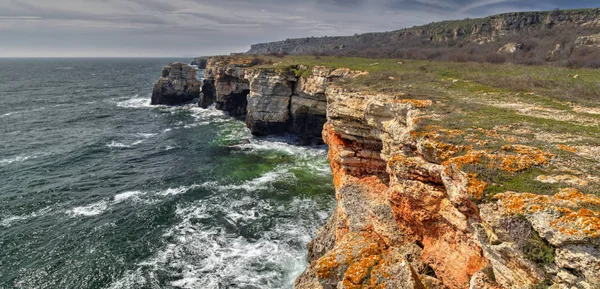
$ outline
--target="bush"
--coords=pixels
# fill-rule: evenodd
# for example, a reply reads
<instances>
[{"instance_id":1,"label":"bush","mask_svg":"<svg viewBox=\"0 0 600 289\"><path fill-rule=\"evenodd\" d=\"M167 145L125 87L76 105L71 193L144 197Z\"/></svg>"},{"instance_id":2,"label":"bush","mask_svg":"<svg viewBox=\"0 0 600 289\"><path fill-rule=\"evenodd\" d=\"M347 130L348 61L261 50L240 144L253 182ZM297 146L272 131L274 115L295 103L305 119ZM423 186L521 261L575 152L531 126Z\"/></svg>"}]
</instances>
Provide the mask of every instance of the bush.
<instances>
[{"instance_id":1,"label":"bush","mask_svg":"<svg viewBox=\"0 0 600 289\"><path fill-rule=\"evenodd\" d=\"M497 53L489 53L484 56L485 63L486 62L496 64L505 63L507 60L505 56Z\"/></svg>"}]
</instances>

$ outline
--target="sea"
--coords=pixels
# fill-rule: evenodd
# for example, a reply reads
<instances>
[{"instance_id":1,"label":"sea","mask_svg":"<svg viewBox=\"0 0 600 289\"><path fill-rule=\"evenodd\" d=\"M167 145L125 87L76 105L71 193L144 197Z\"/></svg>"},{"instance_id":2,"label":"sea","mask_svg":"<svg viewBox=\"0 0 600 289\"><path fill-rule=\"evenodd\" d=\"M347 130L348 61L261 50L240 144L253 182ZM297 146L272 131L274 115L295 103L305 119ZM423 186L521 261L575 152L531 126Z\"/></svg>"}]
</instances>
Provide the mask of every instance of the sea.
<instances>
[{"instance_id":1,"label":"sea","mask_svg":"<svg viewBox=\"0 0 600 289\"><path fill-rule=\"evenodd\" d=\"M190 59L0 59L0 288L268 288L292 288L294 280L306 267L306 245L325 222L335 205L331 171L327 161L327 148L323 146L298 146L293 136L284 136L260 138L252 136L243 122L213 108L203 109L192 104L181 106L150 106L150 94L163 66L175 60L190 63Z\"/></svg>"}]
</instances>

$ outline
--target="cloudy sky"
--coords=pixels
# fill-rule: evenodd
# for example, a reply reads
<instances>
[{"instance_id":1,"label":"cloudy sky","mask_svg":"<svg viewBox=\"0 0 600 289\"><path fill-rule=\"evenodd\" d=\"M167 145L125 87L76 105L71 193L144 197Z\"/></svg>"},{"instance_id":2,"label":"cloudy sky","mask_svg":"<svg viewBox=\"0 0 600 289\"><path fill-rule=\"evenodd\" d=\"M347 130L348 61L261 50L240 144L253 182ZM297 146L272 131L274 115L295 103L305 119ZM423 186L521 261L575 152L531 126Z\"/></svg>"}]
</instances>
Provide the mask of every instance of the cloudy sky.
<instances>
[{"instance_id":1,"label":"cloudy sky","mask_svg":"<svg viewBox=\"0 0 600 289\"><path fill-rule=\"evenodd\" d=\"M0 0L0 57L20 57L145 56L184 56L221 54L248 50L250 44L298 37L334 35L348 35L365 32L394 30L441 20L486 16L503 12L594 7L600 6L597 0L374 0L164 0Z\"/></svg>"}]
</instances>

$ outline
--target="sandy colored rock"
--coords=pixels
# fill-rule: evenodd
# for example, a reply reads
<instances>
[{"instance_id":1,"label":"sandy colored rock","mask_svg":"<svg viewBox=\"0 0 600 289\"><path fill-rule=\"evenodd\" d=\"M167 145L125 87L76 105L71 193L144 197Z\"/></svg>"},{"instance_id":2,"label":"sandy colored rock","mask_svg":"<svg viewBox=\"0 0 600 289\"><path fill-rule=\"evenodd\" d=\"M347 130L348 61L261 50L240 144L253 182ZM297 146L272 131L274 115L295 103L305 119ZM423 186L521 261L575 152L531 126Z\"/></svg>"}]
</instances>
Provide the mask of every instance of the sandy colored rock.
<instances>
[{"instance_id":1,"label":"sandy colored rock","mask_svg":"<svg viewBox=\"0 0 600 289\"><path fill-rule=\"evenodd\" d=\"M196 70L191 66L177 62L176 62L164 67L161 73L161 77L154 87L152 95L151 104L156 105L162 104L167 105L174 105L187 103L199 98L201 94L200 91L202 85L200 81L196 79Z\"/></svg>"}]
</instances>

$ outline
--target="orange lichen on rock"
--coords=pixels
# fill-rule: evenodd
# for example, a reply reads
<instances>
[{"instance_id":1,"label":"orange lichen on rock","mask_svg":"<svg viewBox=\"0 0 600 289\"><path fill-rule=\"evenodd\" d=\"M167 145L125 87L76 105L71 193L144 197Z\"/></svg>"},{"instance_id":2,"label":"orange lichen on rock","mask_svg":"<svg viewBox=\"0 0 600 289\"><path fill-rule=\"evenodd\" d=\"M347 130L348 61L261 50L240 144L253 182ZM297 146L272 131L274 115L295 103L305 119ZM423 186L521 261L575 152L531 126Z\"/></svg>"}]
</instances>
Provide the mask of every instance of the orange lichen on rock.
<instances>
[{"instance_id":1,"label":"orange lichen on rock","mask_svg":"<svg viewBox=\"0 0 600 289\"><path fill-rule=\"evenodd\" d=\"M340 279L353 264L367 257L381 255L381 249L379 244L371 239L367 232L361 233L347 233L344 237L336 246L333 250L317 260L315 268L317 277L321 279L338 278ZM357 265L354 269L355 271L360 269Z\"/></svg>"},{"instance_id":2,"label":"orange lichen on rock","mask_svg":"<svg viewBox=\"0 0 600 289\"><path fill-rule=\"evenodd\" d=\"M363 288L363 282L369 277L371 269L381 260L381 255L372 255L365 258L363 258L354 263L347 269L345 273L345 277L343 281L344 288L349 289L359 289Z\"/></svg>"},{"instance_id":3,"label":"orange lichen on rock","mask_svg":"<svg viewBox=\"0 0 600 289\"><path fill-rule=\"evenodd\" d=\"M483 198L483 194L485 190L487 187L488 183L484 181L478 179L476 174L470 174L469 179L469 184L467 188L467 192L470 198L477 200L482 200Z\"/></svg>"},{"instance_id":4,"label":"orange lichen on rock","mask_svg":"<svg viewBox=\"0 0 600 289\"><path fill-rule=\"evenodd\" d=\"M557 144L557 148L561 150L573 153L575 153L577 152L577 148L569 146L563 144L559 144L558 146Z\"/></svg>"},{"instance_id":5,"label":"orange lichen on rock","mask_svg":"<svg viewBox=\"0 0 600 289\"><path fill-rule=\"evenodd\" d=\"M506 171L513 172L519 172L537 165L543 165L547 164L553 155L545 152L537 148L521 145L505 145L500 149L504 152L513 154L502 154L493 156L490 165L493 166L497 166Z\"/></svg>"},{"instance_id":6,"label":"orange lichen on rock","mask_svg":"<svg viewBox=\"0 0 600 289\"><path fill-rule=\"evenodd\" d=\"M583 238L598 238L600 233L600 212L590 210L585 207L600 207L600 198L594 195L585 194L573 188L567 188L552 196L531 194L532 193L521 193L509 192L496 195L495 197L500 200L504 213L515 215L519 214L530 215L544 212L557 216L551 221L550 225L562 233Z\"/></svg>"},{"instance_id":7,"label":"orange lichen on rock","mask_svg":"<svg viewBox=\"0 0 600 289\"><path fill-rule=\"evenodd\" d=\"M600 213L592 211L588 209L583 208L576 211L572 211L561 217L551 222L551 226L557 229L562 233L572 235L580 235L591 238L598 238L600 234Z\"/></svg>"},{"instance_id":8,"label":"orange lichen on rock","mask_svg":"<svg viewBox=\"0 0 600 289\"><path fill-rule=\"evenodd\" d=\"M481 162L483 157L488 155L488 153L484 151L480 151L479 150L475 151L469 151L464 155L452 158L442 164L446 166L451 165L455 165L459 168L460 168L464 165L469 164L477 164Z\"/></svg>"},{"instance_id":9,"label":"orange lichen on rock","mask_svg":"<svg viewBox=\"0 0 600 289\"><path fill-rule=\"evenodd\" d=\"M427 100L409 99L402 99L398 100L394 100L394 102L406 104L409 104L416 108L424 108L429 107L433 104L432 100Z\"/></svg>"},{"instance_id":10,"label":"orange lichen on rock","mask_svg":"<svg viewBox=\"0 0 600 289\"><path fill-rule=\"evenodd\" d=\"M341 164L339 159L341 150L347 145L342 138L338 135L330 124L325 124L323 132L323 136L325 143L327 143L329 147L329 156L328 156L333 175L333 182L336 189L341 187L343 177L345 174L343 167Z\"/></svg>"}]
</instances>

